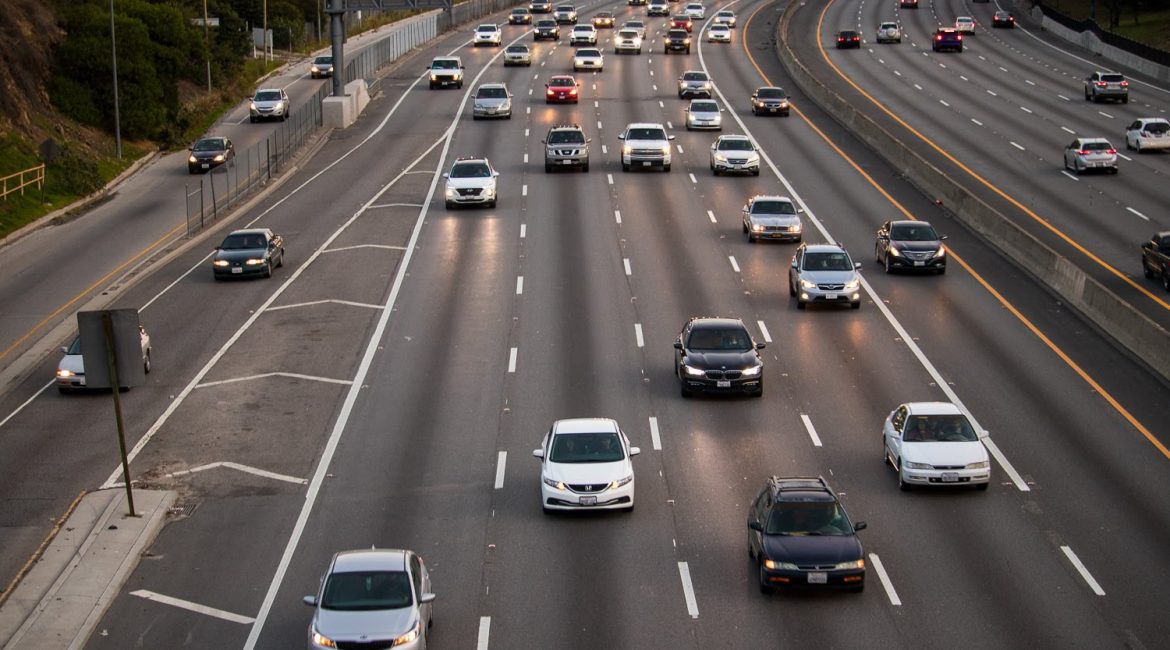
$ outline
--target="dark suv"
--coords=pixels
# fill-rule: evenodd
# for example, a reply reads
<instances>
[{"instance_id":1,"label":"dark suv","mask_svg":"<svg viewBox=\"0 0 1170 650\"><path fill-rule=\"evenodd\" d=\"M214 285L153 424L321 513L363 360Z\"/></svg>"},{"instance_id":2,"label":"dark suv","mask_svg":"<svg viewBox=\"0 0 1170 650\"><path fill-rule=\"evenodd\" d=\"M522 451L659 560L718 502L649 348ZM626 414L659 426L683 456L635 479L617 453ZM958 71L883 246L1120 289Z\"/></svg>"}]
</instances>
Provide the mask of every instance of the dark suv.
<instances>
[{"instance_id":1,"label":"dark suv","mask_svg":"<svg viewBox=\"0 0 1170 650\"><path fill-rule=\"evenodd\" d=\"M589 140L584 134L580 126L575 125L555 125L550 128L545 138L541 141L545 146L545 172L548 173L559 167L580 167L584 173L589 171Z\"/></svg>"},{"instance_id":2,"label":"dark suv","mask_svg":"<svg viewBox=\"0 0 1170 650\"><path fill-rule=\"evenodd\" d=\"M684 29L669 29L664 39L664 53L677 52L681 52L689 54L691 49L691 38L689 33Z\"/></svg>"},{"instance_id":3,"label":"dark suv","mask_svg":"<svg viewBox=\"0 0 1170 650\"><path fill-rule=\"evenodd\" d=\"M697 392L721 392L744 393L757 397L763 394L763 362L759 352L766 343L755 343L742 320L730 318L691 318L673 343L676 350L676 373L680 381L682 397L688 397Z\"/></svg>"},{"instance_id":4,"label":"dark suv","mask_svg":"<svg viewBox=\"0 0 1170 650\"><path fill-rule=\"evenodd\" d=\"M750 505L747 519L749 538L749 555L757 561L760 591L769 594L778 586L840 588L861 592L865 583L865 552L855 533L867 527L864 522L851 522L837 496L822 477L785 477L771 476Z\"/></svg>"},{"instance_id":5,"label":"dark suv","mask_svg":"<svg viewBox=\"0 0 1170 650\"><path fill-rule=\"evenodd\" d=\"M939 28L935 33L932 40L932 50L936 52L951 49L961 53L963 49L963 35L953 28Z\"/></svg>"},{"instance_id":6,"label":"dark suv","mask_svg":"<svg viewBox=\"0 0 1170 650\"><path fill-rule=\"evenodd\" d=\"M533 40L537 41L545 39L555 40L559 41L560 37L560 28L556 20L546 19L536 21L533 33Z\"/></svg>"}]
</instances>

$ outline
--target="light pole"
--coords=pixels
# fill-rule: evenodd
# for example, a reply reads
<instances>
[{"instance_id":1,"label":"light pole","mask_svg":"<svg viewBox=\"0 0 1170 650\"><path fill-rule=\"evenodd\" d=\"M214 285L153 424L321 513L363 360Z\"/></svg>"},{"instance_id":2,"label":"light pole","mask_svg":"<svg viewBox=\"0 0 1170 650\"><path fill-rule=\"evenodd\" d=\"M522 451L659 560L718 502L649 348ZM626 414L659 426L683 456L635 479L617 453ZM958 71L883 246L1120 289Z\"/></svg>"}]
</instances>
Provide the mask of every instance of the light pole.
<instances>
[{"instance_id":1,"label":"light pole","mask_svg":"<svg viewBox=\"0 0 1170 650\"><path fill-rule=\"evenodd\" d=\"M265 63L269 63L269 45L267 25L267 0L263 0L263 23L262 30L263 34L262 38L264 51Z\"/></svg>"},{"instance_id":2,"label":"light pole","mask_svg":"<svg viewBox=\"0 0 1170 650\"><path fill-rule=\"evenodd\" d=\"M112 51L113 87L115 121L116 155L119 162L122 158L122 149L120 135L120 123L118 89L118 81L116 61L116 45L114 15L114 0L110 0L111 45Z\"/></svg>"},{"instance_id":3,"label":"light pole","mask_svg":"<svg viewBox=\"0 0 1170 650\"><path fill-rule=\"evenodd\" d=\"M205 46L207 59L206 63L207 67L207 85L209 94L212 91L210 57L210 50L208 17L207 0L204 0L203 5L204 12Z\"/></svg>"}]
</instances>

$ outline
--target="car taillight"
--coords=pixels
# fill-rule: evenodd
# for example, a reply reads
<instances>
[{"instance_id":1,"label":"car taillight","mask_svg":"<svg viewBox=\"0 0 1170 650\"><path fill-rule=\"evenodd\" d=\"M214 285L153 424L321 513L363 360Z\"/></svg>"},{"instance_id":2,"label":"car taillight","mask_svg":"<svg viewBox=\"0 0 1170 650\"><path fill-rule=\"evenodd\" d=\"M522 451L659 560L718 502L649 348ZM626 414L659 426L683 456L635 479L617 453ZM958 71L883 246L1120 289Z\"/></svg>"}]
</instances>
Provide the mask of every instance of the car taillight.
<instances>
[{"instance_id":1,"label":"car taillight","mask_svg":"<svg viewBox=\"0 0 1170 650\"><path fill-rule=\"evenodd\" d=\"M961 42L963 40L963 36L961 34L957 36L957 40Z\"/></svg>"},{"instance_id":2,"label":"car taillight","mask_svg":"<svg viewBox=\"0 0 1170 650\"><path fill-rule=\"evenodd\" d=\"M1130 84L1127 83L1129 82L1124 80L1120 82L1120 84L1122 87L1126 87Z\"/></svg>"},{"instance_id":3,"label":"car taillight","mask_svg":"<svg viewBox=\"0 0 1170 650\"><path fill-rule=\"evenodd\" d=\"M940 41L942 40L942 36L937 34L935 39L936 41Z\"/></svg>"},{"instance_id":4,"label":"car taillight","mask_svg":"<svg viewBox=\"0 0 1170 650\"><path fill-rule=\"evenodd\" d=\"M1103 81L1097 81L1095 85L1099 87L1105 87L1107 86L1107 82Z\"/></svg>"},{"instance_id":5,"label":"car taillight","mask_svg":"<svg viewBox=\"0 0 1170 650\"><path fill-rule=\"evenodd\" d=\"M1091 151L1087 150L1080 150L1078 153L1079 155L1084 156L1090 155Z\"/></svg>"},{"instance_id":6,"label":"car taillight","mask_svg":"<svg viewBox=\"0 0 1170 650\"><path fill-rule=\"evenodd\" d=\"M1106 153L1112 155L1114 155L1118 152L1114 149L1110 149L1106 151Z\"/></svg>"}]
</instances>

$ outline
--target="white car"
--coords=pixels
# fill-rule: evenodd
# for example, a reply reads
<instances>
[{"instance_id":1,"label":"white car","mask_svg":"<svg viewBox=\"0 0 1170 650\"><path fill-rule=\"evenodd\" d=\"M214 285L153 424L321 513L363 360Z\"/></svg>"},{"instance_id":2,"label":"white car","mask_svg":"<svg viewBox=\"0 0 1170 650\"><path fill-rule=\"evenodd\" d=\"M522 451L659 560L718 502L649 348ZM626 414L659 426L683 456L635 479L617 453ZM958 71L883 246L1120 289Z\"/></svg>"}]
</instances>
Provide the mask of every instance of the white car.
<instances>
[{"instance_id":1,"label":"white car","mask_svg":"<svg viewBox=\"0 0 1170 650\"><path fill-rule=\"evenodd\" d=\"M951 485L972 486L981 490L987 490L991 478L989 456L982 439L987 434L976 431L968 419L956 405L948 402L916 402L899 405L886 419L883 428L883 454L885 461L897 469L899 489L907 490L914 486L940 486Z\"/></svg>"},{"instance_id":2,"label":"white car","mask_svg":"<svg viewBox=\"0 0 1170 650\"><path fill-rule=\"evenodd\" d=\"M721 130L722 126L722 109L714 99L692 99L686 110L686 130L706 129Z\"/></svg>"},{"instance_id":3,"label":"white car","mask_svg":"<svg viewBox=\"0 0 1170 650\"><path fill-rule=\"evenodd\" d=\"M901 37L900 28L896 22L883 22L878 27L876 35L876 40L879 44L884 43L901 43Z\"/></svg>"},{"instance_id":4,"label":"white car","mask_svg":"<svg viewBox=\"0 0 1170 650\"><path fill-rule=\"evenodd\" d=\"M1170 122L1162 118L1139 118L1128 127L1126 133L1126 143L1127 149L1133 149L1139 152L1150 150L1161 150L1170 149Z\"/></svg>"},{"instance_id":5,"label":"white car","mask_svg":"<svg viewBox=\"0 0 1170 650\"><path fill-rule=\"evenodd\" d=\"M532 61L531 50L526 44L514 44L507 47L504 52L503 63L506 66L515 65L532 66Z\"/></svg>"},{"instance_id":6,"label":"white car","mask_svg":"<svg viewBox=\"0 0 1170 650\"><path fill-rule=\"evenodd\" d=\"M570 35L570 45L576 45L581 44L596 45L597 41L597 30L592 24L588 23L574 25Z\"/></svg>"},{"instance_id":7,"label":"white car","mask_svg":"<svg viewBox=\"0 0 1170 650\"><path fill-rule=\"evenodd\" d=\"M576 51L574 55L573 64L574 70L591 70L602 71L604 64L603 54L600 49L594 48L581 48Z\"/></svg>"},{"instance_id":8,"label":"white car","mask_svg":"<svg viewBox=\"0 0 1170 650\"><path fill-rule=\"evenodd\" d=\"M636 54L641 54L642 48L642 38L635 29L621 29L614 38L614 49L615 53L632 52Z\"/></svg>"},{"instance_id":9,"label":"white car","mask_svg":"<svg viewBox=\"0 0 1170 650\"><path fill-rule=\"evenodd\" d=\"M642 40L645 40L646 36L646 26L644 22L640 20L628 20L622 26L622 30L630 29L635 31Z\"/></svg>"},{"instance_id":10,"label":"white car","mask_svg":"<svg viewBox=\"0 0 1170 650\"><path fill-rule=\"evenodd\" d=\"M717 138L710 148L710 168L714 175L732 172L743 172L758 176L760 172L760 157L754 144L747 136L739 135L722 135Z\"/></svg>"},{"instance_id":11,"label":"white car","mask_svg":"<svg viewBox=\"0 0 1170 650\"><path fill-rule=\"evenodd\" d=\"M1081 137L1076 139L1066 146L1064 153L1064 167L1078 175L1083 172L1094 169L1102 169L1113 174L1118 173L1117 153L1115 148L1104 138Z\"/></svg>"},{"instance_id":12,"label":"white car","mask_svg":"<svg viewBox=\"0 0 1170 650\"><path fill-rule=\"evenodd\" d=\"M707 30L707 42L716 42L731 43L731 30L727 25L719 24L712 24Z\"/></svg>"},{"instance_id":13,"label":"white car","mask_svg":"<svg viewBox=\"0 0 1170 650\"><path fill-rule=\"evenodd\" d=\"M555 421L545 436L540 447L532 452L541 462L541 500L544 513L559 510L621 509L630 512L634 509L635 480L631 458L640 453L639 447L632 447L615 420L605 418L580 418Z\"/></svg>"},{"instance_id":14,"label":"white car","mask_svg":"<svg viewBox=\"0 0 1170 650\"><path fill-rule=\"evenodd\" d=\"M497 184L496 180L499 175L492 167L486 157L464 157L456 159L449 173L443 175L446 180L445 197L445 205L447 209L462 205L484 205L494 209L497 201Z\"/></svg>"},{"instance_id":15,"label":"white car","mask_svg":"<svg viewBox=\"0 0 1170 650\"><path fill-rule=\"evenodd\" d=\"M473 46L485 45L500 46L502 43L502 32L497 25L491 24L482 24L476 27L473 39Z\"/></svg>"},{"instance_id":16,"label":"white car","mask_svg":"<svg viewBox=\"0 0 1170 650\"><path fill-rule=\"evenodd\" d=\"M58 389L62 394L70 392L75 389L83 389L87 387L85 375L84 362L81 345L81 339L78 335L69 346L62 346L61 351L64 355L58 365L55 380ZM148 375L151 370L151 339L145 328L140 325L139 330L143 368Z\"/></svg>"},{"instance_id":17,"label":"white car","mask_svg":"<svg viewBox=\"0 0 1170 650\"><path fill-rule=\"evenodd\" d=\"M274 119L282 121L287 120L291 111L291 101L285 90L281 88L258 89L250 102L249 111L249 118L252 123L262 120Z\"/></svg>"},{"instance_id":18,"label":"white car","mask_svg":"<svg viewBox=\"0 0 1170 650\"><path fill-rule=\"evenodd\" d=\"M736 16L733 11L727 10L720 10L714 16L712 22L717 25L726 25L730 28L735 28L737 21Z\"/></svg>"},{"instance_id":19,"label":"white car","mask_svg":"<svg viewBox=\"0 0 1170 650\"><path fill-rule=\"evenodd\" d=\"M961 34L974 35L975 33L976 24L973 18L966 16L961 16L956 18L954 26L957 31Z\"/></svg>"},{"instance_id":20,"label":"white car","mask_svg":"<svg viewBox=\"0 0 1170 650\"><path fill-rule=\"evenodd\" d=\"M698 3L688 3L684 9L684 15L694 20L701 20L705 18L705 10L702 4Z\"/></svg>"}]
</instances>

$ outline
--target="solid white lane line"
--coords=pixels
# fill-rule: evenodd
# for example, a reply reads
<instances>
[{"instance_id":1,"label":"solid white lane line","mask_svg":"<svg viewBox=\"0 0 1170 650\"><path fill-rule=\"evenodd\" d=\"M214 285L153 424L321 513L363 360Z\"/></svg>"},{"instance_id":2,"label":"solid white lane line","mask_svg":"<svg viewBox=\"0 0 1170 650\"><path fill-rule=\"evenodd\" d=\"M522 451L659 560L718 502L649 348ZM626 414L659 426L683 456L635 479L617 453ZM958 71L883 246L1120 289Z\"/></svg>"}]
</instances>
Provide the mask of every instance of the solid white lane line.
<instances>
[{"instance_id":1,"label":"solid white lane line","mask_svg":"<svg viewBox=\"0 0 1170 650\"><path fill-rule=\"evenodd\" d=\"M685 562L678 562L678 566L684 592L688 613L693 618L698 618L699 614L697 603L687 561Z\"/></svg>"},{"instance_id":2,"label":"solid white lane line","mask_svg":"<svg viewBox=\"0 0 1170 650\"><path fill-rule=\"evenodd\" d=\"M526 224L521 224L520 227L520 238L523 239L526 237Z\"/></svg>"},{"instance_id":3,"label":"solid white lane line","mask_svg":"<svg viewBox=\"0 0 1170 650\"><path fill-rule=\"evenodd\" d=\"M983 126L983 123L976 119L972 118L971 117L971 122L979 126Z\"/></svg>"},{"instance_id":4,"label":"solid white lane line","mask_svg":"<svg viewBox=\"0 0 1170 650\"><path fill-rule=\"evenodd\" d=\"M1127 207L1126 210L1132 213L1144 220L1149 221L1148 217L1135 209L1131 207Z\"/></svg>"},{"instance_id":5,"label":"solid white lane line","mask_svg":"<svg viewBox=\"0 0 1170 650\"><path fill-rule=\"evenodd\" d=\"M1024 106L1021 106L1020 109L1030 114L1034 113L1033 112L1032 110Z\"/></svg>"},{"instance_id":6,"label":"solid white lane line","mask_svg":"<svg viewBox=\"0 0 1170 650\"><path fill-rule=\"evenodd\" d=\"M800 416L809 436L816 447L822 447L822 443L809 416L805 414L801 414Z\"/></svg>"},{"instance_id":7,"label":"solid white lane line","mask_svg":"<svg viewBox=\"0 0 1170 650\"><path fill-rule=\"evenodd\" d=\"M615 210L614 212L615 220L617 224L621 224L622 223L622 219L621 214L619 210Z\"/></svg>"},{"instance_id":8,"label":"solid white lane line","mask_svg":"<svg viewBox=\"0 0 1170 650\"><path fill-rule=\"evenodd\" d=\"M517 277L516 286L516 292L515 290L516 295L522 295L523 291L524 282L524 278L522 275Z\"/></svg>"},{"instance_id":9,"label":"solid white lane line","mask_svg":"<svg viewBox=\"0 0 1170 650\"><path fill-rule=\"evenodd\" d=\"M137 590L129 593L131 595L194 612L218 618L231 622L243 624L252 624L255 619L207 606L145 590Z\"/></svg>"},{"instance_id":10,"label":"solid white lane line","mask_svg":"<svg viewBox=\"0 0 1170 650\"><path fill-rule=\"evenodd\" d=\"M482 616L480 620L479 628L477 638L477 650L488 650L489 646L489 640L491 616Z\"/></svg>"},{"instance_id":11,"label":"solid white lane line","mask_svg":"<svg viewBox=\"0 0 1170 650\"><path fill-rule=\"evenodd\" d=\"M635 323L635 332L637 347L640 348L644 348L644 339L643 334L642 327L640 323Z\"/></svg>"},{"instance_id":12,"label":"solid white lane line","mask_svg":"<svg viewBox=\"0 0 1170 650\"><path fill-rule=\"evenodd\" d=\"M1104 596L1105 592L1076 555L1069 546L1060 546L1062 551L1088 585L1097 596Z\"/></svg>"},{"instance_id":13,"label":"solid white lane line","mask_svg":"<svg viewBox=\"0 0 1170 650\"><path fill-rule=\"evenodd\" d=\"M498 451L498 456L494 488L497 489L502 489L504 483L505 471L507 456L507 451Z\"/></svg>"},{"instance_id":14,"label":"solid white lane line","mask_svg":"<svg viewBox=\"0 0 1170 650\"><path fill-rule=\"evenodd\" d=\"M763 320L758 320L757 323L765 342L772 343L772 339L768 330Z\"/></svg>"},{"instance_id":15,"label":"solid white lane line","mask_svg":"<svg viewBox=\"0 0 1170 650\"><path fill-rule=\"evenodd\" d=\"M527 184L523 184L522 187L522 196L527 196L528 191L528 187Z\"/></svg>"},{"instance_id":16,"label":"solid white lane line","mask_svg":"<svg viewBox=\"0 0 1170 650\"><path fill-rule=\"evenodd\" d=\"M632 271L629 258L623 258L623 264L625 272L625 275L630 276L632 275Z\"/></svg>"},{"instance_id":17,"label":"solid white lane line","mask_svg":"<svg viewBox=\"0 0 1170 650\"><path fill-rule=\"evenodd\" d=\"M741 272L738 264L734 256L729 256L729 260L733 270L737 273Z\"/></svg>"},{"instance_id":18,"label":"solid white lane line","mask_svg":"<svg viewBox=\"0 0 1170 650\"><path fill-rule=\"evenodd\" d=\"M1062 174L1071 179L1079 182L1080 178L1070 173L1066 170L1062 170Z\"/></svg>"},{"instance_id":19,"label":"solid white lane line","mask_svg":"<svg viewBox=\"0 0 1170 650\"><path fill-rule=\"evenodd\" d=\"M614 181L612 173L607 173L607 181L609 185L613 185Z\"/></svg>"},{"instance_id":20,"label":"solid white lane line","mask_svg":"<svg viewBox=\"0 0 1170 650\"><path fill-rule=\"evenodd\" d=\"M1071 101L1069 98L1063 95L1059 95L1058 93L1058 98L1059 98L1065 101Z\"/></svg>"},{"instance_id":21,"label":"solid white lane line","mask_svg":"<svg viewBox=\"0 0 1170 650\"><path fill-rule=\"evenodd\" d=\"M660 432L657 417L651 416L649 419L649 423L653 450L662 450L660 435Z\"/></svg>"},{"instance_id":22,"label":"solid white lane line","mask_svg":"<svg viewBox=\"0 0 1170 650\"><path fill-rule=\"evenodd\" d=\"M1024 147L1013 141L1009 141L1011 145L1022 151L1026 150L1025 149Z\"/></svg>"},{"instance_id":23,"label":"solid white lane line","mask_svg":"<svg viewBox=\"0 0 1170 650\"><path fill-rule=\"evenodd\" d=\"M515 373L516 369L517 361L518 349L519 348L515 347L510 348L508 367L507 373Z\"/></svg>"},{"instance_id":24,"label":"solid white lane line","mask_svg":"<svg viewBox=\"0 0 1170 650\"><path fill-rule=\"evenodd\" d=\"M1074 130L1064 126L1059 127L1068 133L1073 134L1077 133Z\"/></svg>"},{"instance_id":25,"label":"solid white lane line","mask_svg":"<svg viewBox=\"0 0 1170 650\"><path fill-rule=\"evenodd\" d=\"M943 105L943 106L950 107L950 104L945 101L940 99L939 102L939 103Z\"/></svg>"},{"instance_id":26,"label":"solid white lane line","mask_svg":"<svg viewBox=\"0 0 1170 650\"><path fill-rule=\"evenodd\" d=\"M523 157L523 163L526 164L529 162L529 154L527 153L525 153Z\"/></svg>"},{"instance_id":27,"label":"solid white lane line","mask_svg":"<svg viewBox=\"0 0 1170 650\"><path fill-rule=\"evenodd\" d=\"M693 184L697 184L697 180L694 174L693 173L689 173L689 177L691 181Z\"/></svg>"},{"instance_id":28,"label":"solid white lane line","mask_svg":"<svg viewBox=\"0 0 1170 650\"><path fill-rule=\"evenodd\" d=\"M901 606L902 602L898 596L890 579L883 566L879 557L873 553L869 554L870 561L882 584L890 601L891 605L896 606Z\"/></svg>"},{"instance_id":29,"label":"solid white lane line","mask_svg":"<svg viewBox=\"0 0 1170 650\"><path fill-rule=\"evenodd\" d=\"M1099 114L1107 118L1112 119L1114 118L1114 116L1103 111L1098 111Z\"/></svg>"},{"instance_id":30,"label":"solid white lane line","mask_svg":"<svg viewBox=\"0 0 1170 650\"><path fill-rule=\"evenodd\" d=\"M707 214L709 218L712 223L717 223L716 218L712 210L707 210Z\"/></svg>"}]
</instances>

